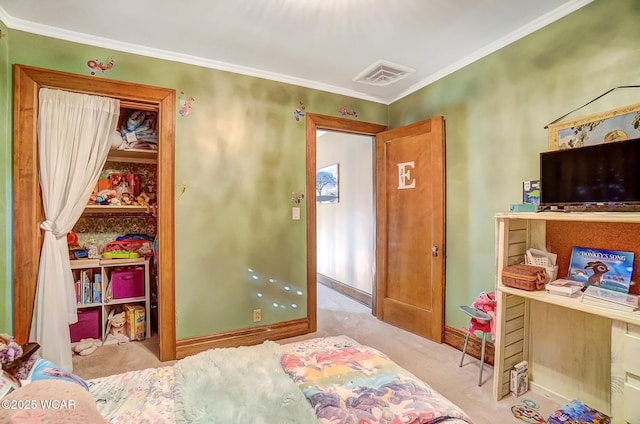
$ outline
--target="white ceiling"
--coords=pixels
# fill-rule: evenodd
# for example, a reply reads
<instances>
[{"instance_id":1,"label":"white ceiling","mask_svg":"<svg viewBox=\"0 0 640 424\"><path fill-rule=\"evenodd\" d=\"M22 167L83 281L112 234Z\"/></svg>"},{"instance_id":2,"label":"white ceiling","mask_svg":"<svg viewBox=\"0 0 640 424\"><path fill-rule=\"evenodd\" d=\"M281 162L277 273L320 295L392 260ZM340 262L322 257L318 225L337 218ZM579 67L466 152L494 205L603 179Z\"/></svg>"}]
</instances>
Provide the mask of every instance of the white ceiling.
<instances>
[{"instance_id":1,"label":"white ceiling","mask_svg":"<svg viewBox=\"0 0 640 424\"><path fill-rule=\"evenodd\" d=\"M217 0L0 0L0 19L10 28L83 43L275 80L388 104L427 85L468 64L584 6L594 0ZM363 70L381 60L416 70L408 76L387 86L376 86L353 81Z\"/></svg>"}]
</instances>

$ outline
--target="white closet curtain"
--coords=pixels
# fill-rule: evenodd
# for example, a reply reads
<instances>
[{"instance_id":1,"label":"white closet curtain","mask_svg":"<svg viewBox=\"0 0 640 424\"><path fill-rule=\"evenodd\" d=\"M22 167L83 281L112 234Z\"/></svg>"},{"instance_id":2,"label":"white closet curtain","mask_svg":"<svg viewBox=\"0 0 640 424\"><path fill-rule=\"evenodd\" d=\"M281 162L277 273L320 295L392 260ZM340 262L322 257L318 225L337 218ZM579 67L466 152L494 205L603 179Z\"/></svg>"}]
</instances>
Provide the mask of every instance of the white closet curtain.
<instances>
[{"instance_id":1,"label":"white closet curtain","mask_svg":"<svg viewBox=\"0 0 640 424\"><path fill-rule=\"evenodd\" d=\"M77 322L76 302L66 236L71 230L81 215L96 184L106 160L110 147L109 138L115 130L119 114L119 101L115 99L43 88L39 92L38 137L40 181L45 219L39 226L45 232L40 259L35 302L30 338L40 344L42 357L72 372L72 355L69 329L68 325Z\"/></svg>"}]
</instances>

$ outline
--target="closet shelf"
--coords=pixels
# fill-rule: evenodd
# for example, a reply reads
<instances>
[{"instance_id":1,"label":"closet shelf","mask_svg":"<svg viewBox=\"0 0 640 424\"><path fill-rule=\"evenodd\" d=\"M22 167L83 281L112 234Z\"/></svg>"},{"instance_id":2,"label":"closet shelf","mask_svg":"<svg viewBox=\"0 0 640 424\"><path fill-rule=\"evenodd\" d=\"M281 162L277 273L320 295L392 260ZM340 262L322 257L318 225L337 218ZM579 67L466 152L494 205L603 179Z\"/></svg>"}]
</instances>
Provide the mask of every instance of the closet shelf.
<instances>
[{"instance_id":1,"label":"closet shelf","mask_svg":"<svg viewBox=\"0 0 640 424\"><path fill-rule=\"evenodd\" d=\"M158 152L154 150L126 149L116 149L110 151L107 158L108 161L122 162L143 163L156 164L157 162Z\"/></svg>"},{"instance_id":2,"label":"closet shelf","mask_svg":"<svg viewBox=\"0 0 640 424\"><path fill-rule=\"evenodd\" d=\"M84 210L84 214L138 214L151 213L151 209L144 206L138 205L123 205L119 206L113 205L87 205Z\"/></svg>"}]
</instances>

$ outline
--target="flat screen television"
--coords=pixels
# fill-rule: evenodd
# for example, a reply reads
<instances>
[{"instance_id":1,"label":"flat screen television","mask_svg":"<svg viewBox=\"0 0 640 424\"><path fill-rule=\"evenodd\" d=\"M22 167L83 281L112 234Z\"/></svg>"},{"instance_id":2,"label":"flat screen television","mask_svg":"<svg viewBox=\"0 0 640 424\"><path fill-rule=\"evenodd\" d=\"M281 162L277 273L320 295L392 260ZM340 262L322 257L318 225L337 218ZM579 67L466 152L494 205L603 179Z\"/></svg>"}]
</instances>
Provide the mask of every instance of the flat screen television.
<instances>
[{"instance_id":1,"label":"flat screen television","mask_svg":"<svg viewBox=\"0 0 640 424\"><path fill-rule=\"evenodd\" d=\"M575 206L598 209L619 210L626 206L640 209L640 138L623 141L613 142L578 148L560 150L540 153L540 171L541 189L540 206L542 210L555 206L562 207Z\"/></svg>"}]
</instances>

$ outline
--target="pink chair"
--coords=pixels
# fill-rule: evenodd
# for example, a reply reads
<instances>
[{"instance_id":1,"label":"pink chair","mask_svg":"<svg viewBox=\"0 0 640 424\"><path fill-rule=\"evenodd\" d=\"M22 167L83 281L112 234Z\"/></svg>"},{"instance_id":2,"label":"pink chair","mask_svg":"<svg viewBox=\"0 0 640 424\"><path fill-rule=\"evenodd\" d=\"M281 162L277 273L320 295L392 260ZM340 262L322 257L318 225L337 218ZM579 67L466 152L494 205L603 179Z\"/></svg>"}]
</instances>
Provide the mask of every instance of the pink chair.
<instances>
[{"instance_id":1,"label":"pink chair","mask_svg":"<svg viewBox=\"0 0 640 424\"><path fill-rule=\"evenodd\" d=\"M470 324L466 335L460 363L459 367L462 367L470 335L478 330L482 333L481 337L482 341L480 364L480 372L478 385L482 386L482 376L484 361L486 339L486 335L492 333L492 316L480 310L468 305L464 305L459 307L461 311L470 316Z\"/></svg>"}]
</instances>

